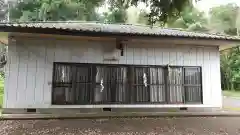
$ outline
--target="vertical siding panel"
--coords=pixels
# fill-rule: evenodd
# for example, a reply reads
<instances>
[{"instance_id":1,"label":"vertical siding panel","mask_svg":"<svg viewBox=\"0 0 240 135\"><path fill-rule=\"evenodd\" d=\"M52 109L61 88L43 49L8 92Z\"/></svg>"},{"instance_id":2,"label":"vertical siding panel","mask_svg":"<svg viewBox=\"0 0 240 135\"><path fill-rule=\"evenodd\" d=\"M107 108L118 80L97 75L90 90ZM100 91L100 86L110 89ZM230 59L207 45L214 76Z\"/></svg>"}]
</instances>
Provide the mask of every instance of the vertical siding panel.
<instances>
[{"instance_id":1,"label":"vertical siding panel","mask_svg":"<svg viewBox=\"0 0 240 135\"><path fill-rule=\"evenodd\" d=\"M71 57L69 62L73 62L80 63L80 59L82 58L80 58L82 54L79 48L80 47L78 47L76 42L72 42L74 43L70 45L72 46L69 46L70 51L71 55Z\"/></svg>"},{"instance_id":2,"label":"vertical siding panel","mask_svg":"<svg viewBox=\"0 0 240 135\"><path fill-rule=\"evenodd\" d=\"M37 68L36 77L37 81L36 82L35 99L37 107L41 107L44 102L44 93L45 73L44 75L45 67L46 51L45 45L44 44L40 44L36 49L38 50L38 54L39 54L37 57Z\"/></svg>"},{"instance_id":3,"label":"vertical siding panel","mask_svg":"<svg viewBox=\"0 0 240 135\"><path fill-rule=\"evenodd\" d=\"M164 46L162 49L163 55L163 65L169 64L169 49L168 48Z\"/></svg>"},{"instance_id":4,"label":"vertical siding panel","mask_svg":"<svg viewBox=\"0 0 240 135\"><path fill-rule=\"evenodd\" d=\"M134 55L134 49L129 45L126 51L126 64L133 64L134 62L133 63Z\"/></svg>"},{"instance_id":5,"label":"vertical siding panel","mask_svg":"<svg viewBox=\"0 0 240 135\"><path fill-rule=\"evenodd\" d=\"M54 50L55 48L54 62L64 62L65 57L64 59L63 56L62 52L61 54L62 50L61 45L59 41L53 42L55 43L55 47Z\"/></svg>"},{"instance_id":6,"label":"vertical siding panel","mask_svg":"<svg viewBox=\"0 0 240 135\"><path fill-rule=\"evenodd\" d=\"M27 69L28 65L27 67L28 59L28 50L26 45L25 44L27 43L22 42L24 43L18 43L19 59L19 68L18 83L19 85L17 93L18 93L18 103L22 105L24 105L28 102L26 98L27 93L27 89L26 89L28 84L27 79Z\"/></svg>"},{"instance_id":7,"label":"vertical siding panel","mask_svg":"<svg viewBox=\"0 0 240 135\"><path fill-rule=\"evenodd\" d=\"M196 54L197 52L196 56L197 54L196 60L196 64L197 66L201 66L202 68L203 64L203 49L204 48L200 47L196 49Z\"/></svg>"},{"instance_id":8,"label":"vertical siding panel","mask_svg":"<svg viewBox=\"0 0 240 135\"><path fill-rule=\"evenodd\" d=\"M183 56L184 64L183 62L184 66L190 66L191 62L190 63L191 59L190 55L191 49L190 47L186 47L186 45L183 49L185 50L183 50L184 58Z\"/></svg>"},{"instance_id":9,"label":"vertical siding panel","mask_svg":"<svg viewBox=\"0 0 240 135\"><path fill-rule=\"evenodd\" d=\"M81 63L88 63L88 50L89 46L93 45L85 41L83 41L81 45L81 49L83 54L82 56L83 56L81 60Z\"/></svg>"},{"instance_id":10,"label":"vertical siding panel","mask_svg":"<svg viewBox=\"0 0 240 135\"><path fill-rule=\"evenodd\" d=\"M83 40L83 43L82 41L80 45L77 41L75 44L77 46L74 46L78 49L75 49L79 51L76 51L76 58L79 58L78 62L83 63L87 63L87 50L88 44L86 44Z\"/></svg>"},{"instance_id":11,"label":"vertical siding panel","mask_svg":"<svg viewBox=\"0 0 240 135\"><path fill-rule=\"evenodd\" d=\"M221 106L221 96L222 98L221 89L220 72L220 60L219 51L217 47L213 47L215 48L211 48L210 55L211 67L210 76L211 74L210 80L211 78L211 93L212 97L211 100L212 104L216 105L217 106Z\"/></svg>"},{"instance_id":12,"label":"vertical siding panel","mask_svg":"<svg viewBox=\"0 0 240 135\"><path fill-rule=\"evenodd\" d=\"M213 88L211 82L212 84L212 79L213 75L211 74L212 72L214 75L214 71L212 69L213 65L215 62L212 63L212 59L214 59L214 53L216 52L213 52L213 48L208 48L208 54L209 52L208 56L209 54L208 65L208 73L209 71L208 77L210 84L208 85L209 93L210 99L209 97L210 102L209 103L213 104L214 103L213 100L214 100L212 96L213 96L212 93L213 90L211 89Z\"/></svg>"},{"instance_id":13,"label":"vertical siding panel","mask_svg":"<svg viewBox=\"0 0 240 135\"><path fill-rule=\"evenodd\" d=\"M56 45L54 41L50 41L52 42L49 42L49 44L46 44L46 52L45 63L45 67L44 78L45 76L44 83L44 107L50 106L51 104L52 88L52 79L53 71L52 73L53 69L53 63L55 60L55 51Z\"/></svg>"},{"instance_id":14,"label":"vertical siding panel","mask_svg":"<svg viewBox=\"0 0 240 135\"><path fill-rule=\"evenodd\" d=\"M155 52L155 57L156 65L162 65L163 63L163 52L161 47L157 46L156 45Z\"/></svg>"},{"instance_id":15,"label":"vertical siding panel","mask_svg":"<svg viewBox=\"0 0 240 135\"><path fill-rule=\"evenodd\" d=\"M96 61L96 55L95 51L96 53L98 48L99 49L96 44L97 43L93 41L92 44L87 46L87 54L88 58L87 56L87 62L90 63L95 63Z\"/></svg>"},{"instance_id":16,"label":"vertical siding panel","mask_svg":"<svg viewBox=\"0 0 240 135\"><path fill-rule=\"evenodd\" d=\"M140 62L141 65L145 65L144 61L145 63L144 58L144 52L142 48L140 46L139 50L139 54L140 54L139 58Z\"/></svg>"},{"instance_id":17,"label":"vertical siding panel","mask_svg":"<svg viewBox=\"0 0 240 135\"><path fill-rule=\"evenodd\" d=\"M142 58L141 56L142 60L141 61L143 62L140 62L144 65L148 65L148 49L146 48L141 48L142 52Z\"/></svg>"},{"instance_id":18,"label":"vertical siding panel","mask_svg":"<svg viewBox=\"0 0 240 135\"><path fill-rule=\"evenodd\" d=\"M71 60L69 61L76 63L81 63L85 62L84 59L84 53L87 53L83 51L85 50L83 49L84 45L83 44L79 44L76 42L72 42L74 43L70 46L71 54L71 59L70 57Z\"/></svg>"},{"instance_id":19,"label":"vertical siding panel","mask_svg":"<svg viewBox=\"0 0 240 135\"><path fill-rule=\"evenodd\" d=\"M137 65L141 64L141 59L142 57L141 52L141 48L140 48L137 47L133 49L133 53L134 57L133 55L134 59L133 61L134 63L132 64L137 64Z\"/></svg>"},{"instance_id":20,"label":"vertical siding panel","mask_svg":"<svg viewBox=\"0 0 240 135\"><path fill-rule=\"evenodd\" d=\"M100 50L97 50L96 57L97 63L103 63L103 48L102 44L98 44L98 49ZM124 56L125 56L125 55L124 54ZM123 56L122 55L122 57L123 57Z\"/></svg>"},{"instance_id":21,"label":"vertical siding panel","mask_svg":"<svg viewBox=\"0 0 240 135\"><path fill-rule=\"evenodd\" d=\"M58 62L69 62L70 56L70 47L68 46L71 46L72 42L59 40L59 41L56 42L56 49L55 60Z\"/></svg>"},{"instance_id":22,"label":"vertical siding panel","mask_svg":"<svg viewBox=\"0 0 240 135\"><path fill-rule=\"evenodd\" d=\"M176 47L176 65L183 65L184 63L184 55L183 51L185 51L181 48L183 47Z\"/></svg>"},{"instance_id":23,"label":"vertical siding panel","mask_svg":"<svg viewBox=\"0 0 240 135\"><path fill-rule=\"evenodd\" d=\"M197 66L201 66L202 68L202 72L200 76L202 77L202 95L206 94L205 93L205 89L204 88L205 84L203 76L204 72L203 71L204 64L203 66L204 60L204 49L202 46L200 49L200 47L196 49L197 57L196 56L197 61L196 59L197 63L196 61ZM203 98L203 104L205 101L205 95Z\"/></svg>"},{"instance_id":24,"label":"vertical siding panel","mask_svg":"<svg viewBox=\"0 0 240 135\"><path fill-rule=\"evenodd\" d=\"M196 66L197 64L197 48L192 48L190 52L189 51L190 55L190 66Z\"/></svg>"},{"instance_id":25,"label":"vertical siding panel","mask_svg":"<svg viewBox=\"0 0 240 135\"><path fill-rule=\"evenodd\" d=\"M16 103L17 103L17 87L18 81L16 76L18 76L18 55L17 51L16 42L12 41L10 45L9 44L9 49L8 51L10 59L10 64L11 62L10 69L10 74L8 84L8 106L9 108L16 107L16 108L18 107Z\"/></svg>"},{"instance_id":26,"label":"vertical siding panel","mask_svg":"<svg viewBox=\"0 0 240 135\"><path fill-rule=\"evenodd\" d=\"M26 49L28 49L28 57L27 74L27 84L26 93L27 91L26 96L27 101L26 103L29 108L34 106L35 104L35 98L36 82L36 72L37 60L36 53L38 53L38 50L35 50L35 46L36 46L33 41L28 39L28 44Z\"/></svg>"},{"instance_id":27,"label":"vertical siding panel","mask_svg":"<svg viewBox=\"0 0 240 135\"><path fill-rule=\"evenodd\" d=\"M204 47L204 57L203 55L204 59L203 74L203 78L204 86L203 84L204 88L203 86L204 92L203 94L204 98L204 104L208 105L211 104L211 90L210 75L211 74L210 70L210 66L211 64L209 60L210 59L209 54L210 56L209 47Z\"/></svg>"},{"instance_id":28,"label":"vertical siding panel","mask_svg":"<svg viewBox=\"0 0 240 135\"><path fill-rule=\"evenodd\" d=\"M176 65L177 60L177 56L176 58L177 54L175 49L177 48L171 47L169 49L169 60L168 64L171 65Z\"/></svg>"},{"instance_id":29,"label":"vertical siding panel","mask_svg":"<svg viewBox=\"0 0 240 135\"><path fill-rule=\"evenodd\" d=\"M148 63L146 64L151 65L155 65L156 61L155 63L155 55L154 48L153 47L149 48L151 47L147 48L147 53L148 51L147 55L148 61L147 59Z\"/></svg>"},{"instance_id":30,"label":"vertical siding panel","mask_svg":"<svg viewBox=\"0 0 240 135\"><path fill-rule=\"evenodd\" d=\"M107 58L110 52L113 51L113 46L112 48L111 42L104 42L100 43L102 44L103 55L103 63L106 64L111 64L112 62L108 60L104 60L106 58Z\"/></svg>"},{"instance_id":31,"label":"vertical siding panel","mask_svg":"<svg viewBox=\"0 0 240 135\"><path fill-rule=\"evenodd\" d=\"M214 89L213 94L214 96L214 93L217 93L215 97L217 98L216 101L216 106L222 107L222 95L221 82L221 78L220 73L221 75L220 70L220 53L219 48L216 48L217 52L215 62L216 60L216 67L215 71L216 71L214 84L216 84L216 89Z\"/></svg>"}]
</instances>

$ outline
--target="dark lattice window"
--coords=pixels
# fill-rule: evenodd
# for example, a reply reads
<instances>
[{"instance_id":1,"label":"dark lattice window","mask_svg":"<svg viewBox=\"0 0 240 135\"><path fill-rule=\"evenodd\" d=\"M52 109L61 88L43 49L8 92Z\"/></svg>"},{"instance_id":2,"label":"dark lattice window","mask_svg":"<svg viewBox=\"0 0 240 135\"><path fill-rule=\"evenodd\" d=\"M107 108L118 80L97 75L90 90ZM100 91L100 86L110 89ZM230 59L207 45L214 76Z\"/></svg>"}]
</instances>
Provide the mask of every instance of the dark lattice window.
<instances>
[{"instance_id":1,"label":"dark lattice window","mask_svg":"<svg viewBox=\"0 0 240 135\"><path fill-rule=\"evenodd\" d=\"M127 68L123 66L115 67L117 66L96 66L96 85L94 91L94 99L95 103L123 103L127 102Z\"/></svg>"},{"instance_id":2,"label":"dark lattice window","mask_svg":"<svg viewBox=\"0 0 240 135\"><path fill-rule=\"evenodd\" d=\"M89 104L91 101L90 95L92 87L92 67L90 66L77 65L63 64L56 64L54 65L53 86L53 103L56 104Z\"/></svg>"},{"instance_id":3,"label":"dark lattice window","mask_svg":"<svg viewBox=\"0 0 240 135\"><path fill-rule=\"evenodd\" d=\"M179 104L184 103L201 103L202 101L202 94L201 75L201 68L199 67L170 67L169 69L168 67L169 73L169 89L170 103L175 103Z\"/></svg>"},{"instance_id":4,"label":"dark lattice window","mask_svg":"<svg viewBox=\"0 0 240 135\"><path fill-rule=\"evenodd\" d=\"M201 69L196 67L187 67L189 68L184 68L184 80L185 96L185 102L188 103L198 103L202 101L202 93L201 76Z\"/></svg>"},{"instance_id":5,"label":"dark lattice window","mask_svg":"<svg viewBox=\"0 0 240 135\"><path fill-rule=\"evenodd\" d=\"M53 104L74 104L78 105L91 104L137 104L160 103L182 104L197 103L202 103L202 95L201 68L199 67L163 66L146 66L124 65L89 64L65 63L54 63L52 101Z\"/></svg>"},{"instance_id":6,"label":"dark lattice window","mask_svg":"<svg viewBox=\"0 0 240 135\"><path fill-rule=\"evenodd\" d=\"M183 71L182 67L172 67L168 68L168 73L169 79L168 77L169 87L169 102L171 103L180 104L184 102L184 90L183 83L184 85L183 78Z\"/></svg>"}]
</instances>

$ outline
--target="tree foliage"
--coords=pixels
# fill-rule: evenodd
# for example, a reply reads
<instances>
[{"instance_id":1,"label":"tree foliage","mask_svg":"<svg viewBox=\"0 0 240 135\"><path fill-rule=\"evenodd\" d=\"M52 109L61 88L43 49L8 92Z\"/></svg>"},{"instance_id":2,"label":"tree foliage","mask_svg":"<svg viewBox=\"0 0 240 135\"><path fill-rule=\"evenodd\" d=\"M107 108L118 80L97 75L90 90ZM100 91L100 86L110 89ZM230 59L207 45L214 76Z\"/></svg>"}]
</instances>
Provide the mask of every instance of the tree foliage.
<instances>
[{"instance_id":1,"label":"tree foliage","mask_svg":"<svg viewBox=\"0 0 240 135\"><path fill-rule=\"evenodd\" d=\"M221 62L221 72L222 86L224 89L231 90L237 89L239 88L240 80L240 54L239 47L234 47L234 48L227 50L226 50L221 53L221 58L220 56Z\"/></svg>"},{"instance_id":2,"label":"tree foliage","mask_svg":"<svg viewBox=\"0 0 240 135\"><path fill-rule=\"evenodd\" d=\"M105 2L105 0L21 0L23 1L18 1L15 5L11 10L10 15L12 21L49 21L64 20L85 20L89 21L93 20L98 21L99 19L99 14L96 13L95 9ZM110 6L109 10L111 11L107 14L103 15L107 19L104 21L111 22L126 22L126 9L133 5L137 6L140 2L144 2L150 9L150 13L147 13L148 20L149 24L153 24L157 22L167 22L170 18L179 16L184 7L188 6L192 6L192 0L107 0L107 2Z\"/></svg>"},{"instance_id":3,"label":"tree foliage","mask_svg":"<svg viewBox=\"0 0 240 135\"><path fill-rule=\"evenodd\" d=\"M204 13L205 12L200 12L200 11L193 7L187 7L180 13L180 17L171 19L167 22L167 27L176 28L182 28L191 31L199 31L203 32L208 31L208 23L207 18Z\"/></svg>"},{"instance_id":4,"label":"tree foliage","mask_svg":"<svg viewBox=\"0 0 240 135\"><path fill-rule=\"evenodd\" d=\"M7 2L6 4L5 0L0 0L0 22L5 21L7 21L7 17L8 7Z\"/></svg>"},{"instance_id":5,"label":"tree foliage","mask_svg":"<svg viewBox=\"0 0 240 135\"><path fill-rule=\"evenodd\" d=\"M146 16L148 16L148 21L150 24L154 24L157 22L161 22L166 23L169 19L178 17L179 16L181 11L186 7L192 7L192 0L132 0L132 4L136 5L140 2L144 2L150 9L150 13Z\"/></svg>"},{"instance_id":6,"label":"tree foliage","mask_svg":"<svg viewBox=\"0 0 240 135\"><path fill-rule=\"evenodd\" d=\"M127 19L127 10L130 6L130 4L128 0L108 0L106 1L109 6L109 11L104 13L104 22L111 23L125 23Z\"/></svg>"},{"instance_id":7,"label":"tree foliage","mask_svg":"<svg viewBox=\"0 0 240 135\"><path fill-rule=\"evenodd\" d=\"M11 9L10 13L10 17L12 21L56 21L77 20L84 20L89 21L96 20L97 18L97 14L94 9L102 4L102 0L90 0L92 1L86 0L25 0L20 2L19 2Z\"/></svg>"},{"instance_id":8,"label":"tree foliage","mask_svg":"<svg viewBox=\"0 0 240 135\"><path fill-rule=\"evenodd\" d=\"M239 9L240 9L236 4L226 4L228 5L223 5L216 7L212 8L209 13L210 17L209 27L211 32L224 34L233 35L239 35L239 29L240 25L239 21L240 21L239 17L240 17L239 13ZM235 47L230 49L222 51L221 54L220 61L221 59L221 75L222 89L233 90L240 90L240 54L239 47Z\"/></svg>"},{"instance_id":9,"label":"tree foliage","mask_svg":"<svg viewBox=\"0 0 240 135\"><path fill-rule=\"evenodd\" d=\"M216 7L212 8L210 11L210 26L212 31L218 33L223 33L231 35L236 35L237 33L237 28L236 23L237 25L237 20L239 8L236 4L234 4L230 3L232 4L223 5Z\"/></svg>"}]
</instances>

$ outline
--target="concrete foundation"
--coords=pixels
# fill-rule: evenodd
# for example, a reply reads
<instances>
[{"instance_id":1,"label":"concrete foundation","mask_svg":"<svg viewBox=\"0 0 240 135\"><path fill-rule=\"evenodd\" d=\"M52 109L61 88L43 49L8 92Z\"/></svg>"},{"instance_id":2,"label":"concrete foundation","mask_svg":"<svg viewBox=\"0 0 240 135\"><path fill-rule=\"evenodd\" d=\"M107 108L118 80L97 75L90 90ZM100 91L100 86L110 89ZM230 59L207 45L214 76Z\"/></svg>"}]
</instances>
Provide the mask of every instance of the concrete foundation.
<instances>
[{"instance_id":1,"label":"concrete foundation","mask_svg":"<svg viewBox=\"0 0 240 135\"><path fill-rule=\"evenodd\" d=\"M112 108L109 110L110 109L96 108L92 108L85 109L87 108L81 109L77 108L73 109L65 108L36 108L36 112L28 112L27 109L14 109L4 108L2 112L2 114L35 114L33 113L42 114L84 114L95 113L93 114L100 113L118 113L125 112L144 113L150 113L169 112L210 112L219 111L222 109L218 108L189 108L182 110L179 108Z\"/></svg>"}]
</instances>

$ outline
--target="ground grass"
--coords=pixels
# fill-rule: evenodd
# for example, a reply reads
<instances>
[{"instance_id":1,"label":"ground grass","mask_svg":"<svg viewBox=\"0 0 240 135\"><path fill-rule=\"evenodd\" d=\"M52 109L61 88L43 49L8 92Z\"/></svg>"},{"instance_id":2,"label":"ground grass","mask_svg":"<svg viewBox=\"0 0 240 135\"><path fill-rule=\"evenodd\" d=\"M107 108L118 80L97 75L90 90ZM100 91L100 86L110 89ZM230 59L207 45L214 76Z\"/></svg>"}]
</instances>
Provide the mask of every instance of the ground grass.
<instances>
[{"instance_id":1,"label":"ground grass","mask_svg":"<svg viewBox=\"0 0 240 135\"><path fill-rule=\"evenodd\" d=\"M1 115L2 109L1 109L3 105L3 101L4 87L4 78L3 80L0 76L0 117Z\"/></svg>"},{"instance_id":2,"label":"ground grass","mask_svg":"<svg viewBox=\"0 0 240 135\"><path fill-rule=\"evenodd\" d=\"M232 97L239 98L240 100L240 91L223 91L223 96Z\"/></svg>"}]
</instances>

